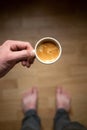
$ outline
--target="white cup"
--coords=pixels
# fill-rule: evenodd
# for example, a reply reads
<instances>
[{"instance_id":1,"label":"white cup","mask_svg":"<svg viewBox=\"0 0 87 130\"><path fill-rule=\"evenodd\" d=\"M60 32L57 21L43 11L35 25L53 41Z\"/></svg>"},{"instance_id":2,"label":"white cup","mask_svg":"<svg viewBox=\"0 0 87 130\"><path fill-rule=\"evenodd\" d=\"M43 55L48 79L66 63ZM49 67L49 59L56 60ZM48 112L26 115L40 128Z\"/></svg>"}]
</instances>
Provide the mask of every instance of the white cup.
<instances>
[{"instance_id":1,"label":"white cup","mask_svg":"<svg viewBox=\"0 0 87 130\"><path fill-rule=\"evenodd\" d=\"M57 61L57 59L58 61L61 55L62 51L62 49L60 43L55 39L51 37L45 37L41 39L36 43L34 52L36 56L36 57L38 60L39 61L42 63L47 64L51 64ZM44 43L47 43L48 42L52 43L56 45L56 47L58 47L59 52L57 57L55 59L51 60L45 61L40 58L37 53L38 46L39 46Z\"/></svg>"}]
</instances>

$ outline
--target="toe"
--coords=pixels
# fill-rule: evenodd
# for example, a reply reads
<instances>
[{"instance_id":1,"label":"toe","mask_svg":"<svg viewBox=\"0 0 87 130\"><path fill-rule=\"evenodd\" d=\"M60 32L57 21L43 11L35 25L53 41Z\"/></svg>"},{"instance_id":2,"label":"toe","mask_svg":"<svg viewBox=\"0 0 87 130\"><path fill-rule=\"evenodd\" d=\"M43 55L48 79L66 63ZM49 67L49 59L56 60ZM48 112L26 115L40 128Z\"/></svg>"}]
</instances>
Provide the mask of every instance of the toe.
<instances>
[{"instance_id":1,"label":"toe","mask_svg":"<svg viewBox=\"0 0 87 130\"><path fill-rule=\"evenodd\" d=\"M58 87L57 89L57 93L60 94L62 93L62 87Z\"/></svg>"},{"instance_id":2,"label":"toe","mask_svg":"<svg viewBox=\"0 0 87 130\"><path fill-rule=\"evenodd\" d=\"M63 94L68 98L70 98L70 96L68 92L66 91L64 91Z\"/></svg>"},{"instance_id":3,"label":"toe","mask_svg":"<svg viewBox=\"0 0 87 130\"><path fill-rule=\"evenodd\" d=\"M37 88L35 87L33 87L32 92L35 94L39 93L38 92Z\"/></svg>"}]
</instances>

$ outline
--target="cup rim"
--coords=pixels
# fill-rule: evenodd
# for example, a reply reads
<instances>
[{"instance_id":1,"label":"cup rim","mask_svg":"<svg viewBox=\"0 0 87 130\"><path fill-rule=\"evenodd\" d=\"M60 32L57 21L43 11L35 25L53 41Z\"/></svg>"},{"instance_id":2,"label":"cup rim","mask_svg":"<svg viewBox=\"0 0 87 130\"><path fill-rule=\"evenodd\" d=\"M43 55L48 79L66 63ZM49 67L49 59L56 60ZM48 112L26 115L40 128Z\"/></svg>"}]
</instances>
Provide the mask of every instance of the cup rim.
<instances>
[{"instance_id":1,"label":"cup rim","mask_svg":"<svg viewBox=\"0 0 87 130\"><path fill-rule=\"evenodd\" d=\"M42 38L38 41L37 42L35 46L35 50L34 50L36 57L38 60L39 61L44 64L52 64L56 62L58 60L59 60L60 57L62 52L62 49L60 44L59 41L52 37L45 37L43 38ZM59 51L60 49L59 54L55 60L47 62L45 62L39 58L36 52L37 46L43 41L45 40L51 40L55 42L59 47Z\"/></svg>"}]
</instances>

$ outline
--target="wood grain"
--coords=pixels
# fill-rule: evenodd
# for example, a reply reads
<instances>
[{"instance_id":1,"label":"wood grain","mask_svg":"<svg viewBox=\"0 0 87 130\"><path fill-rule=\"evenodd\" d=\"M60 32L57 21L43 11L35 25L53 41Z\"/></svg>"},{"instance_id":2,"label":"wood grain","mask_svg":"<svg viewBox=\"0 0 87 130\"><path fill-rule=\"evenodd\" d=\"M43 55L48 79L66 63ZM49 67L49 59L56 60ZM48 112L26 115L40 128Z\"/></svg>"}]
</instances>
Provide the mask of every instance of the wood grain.
<instances>
[{"instance_id":1,"label":"wood grain","mask_svg":"<svg viewBox=\"0 0 87 130\"><path fill-rule=\"evenodd\" d=\"M48 130L52 129L53 124L53 120L55 113L55 92L57 86L62 86L71 94L72 98L72 108L71 119L79 122L86 126L87 126L87 28L87 23L86 18L84 14L80 14L80 12L68 13L52 13L51 15L50 10L43 12L44 7L41 9L40 7L41 12L37 7L37 10L33 8L32 9L27 7L25 11L20 9L18 13L15 9L15 11L9 14L5 12L3 15L0 15L0 20L1 18L0 25L1 29L0 34L0 41L1 43L8 39L20 40L32 42L31 43L34 48L36 41L45 36L51 36L57 39L60 43L62 47L62 55L59 61L51 65L44 65L40 63L36 60L30 69L24 68L19 64L14 67L7 75L0 80L0 130L19 130L21 127L21 122L23 118L21 107L21 98L23 93L33 86L37 86L39 90L38 112L42 120L42 125L44 130ZM29 14L29 11L33 13Z\"/></svg>"}]
</instances>

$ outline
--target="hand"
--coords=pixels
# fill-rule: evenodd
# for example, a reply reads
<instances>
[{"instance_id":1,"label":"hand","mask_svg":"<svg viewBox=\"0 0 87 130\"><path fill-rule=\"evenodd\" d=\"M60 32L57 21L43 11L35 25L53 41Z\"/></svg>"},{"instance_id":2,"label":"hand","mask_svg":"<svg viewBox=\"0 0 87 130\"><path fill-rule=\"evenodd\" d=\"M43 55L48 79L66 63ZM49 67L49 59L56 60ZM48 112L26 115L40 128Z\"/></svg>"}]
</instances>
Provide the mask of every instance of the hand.
<instances>
[{"instance_id":1,"label":"hand","mask_svg":"<svg viewBox=\"0 0 87 130\"><path fill-rule=\"evenodd\" d=\"M30 66L33 62L35 58L35 56L33 52L32 54L33 50L33 49L31 45L29 44L31 43L19 41L7 40L4 44L0 46L0 77L2 77L16 64L20 62L21 62L23 66L30 67Z\"/></svg>"}]
</instances>

